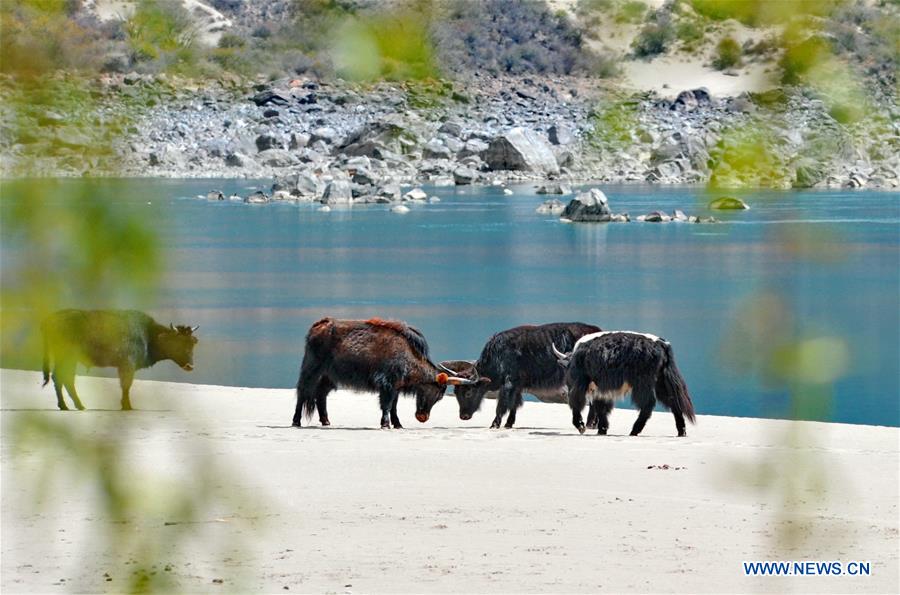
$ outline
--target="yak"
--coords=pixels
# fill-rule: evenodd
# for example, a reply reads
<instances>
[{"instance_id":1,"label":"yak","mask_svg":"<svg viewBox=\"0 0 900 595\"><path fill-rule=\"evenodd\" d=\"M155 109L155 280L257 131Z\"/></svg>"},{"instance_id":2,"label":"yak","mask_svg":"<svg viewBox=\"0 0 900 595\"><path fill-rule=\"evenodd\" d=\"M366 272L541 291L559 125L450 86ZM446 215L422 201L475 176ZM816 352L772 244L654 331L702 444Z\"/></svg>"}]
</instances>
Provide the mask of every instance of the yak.
<instances>
[{"instance_id":1,"label":"yak","mask_svg":"<svg viewBox=\"0 0 900 595\"><path fill-rule=\"evenodd\" d=\"M523 405L522 393L527 392L546 402L567 402L564 374L551 348L553 344L564 345L563 349L571 349L580 337L601 331L597 326L578 322L518 326L495 334L486 343L477 361L446 361L439 364L450 374L468 379L472 382L453 388L458 402L460 419L467 420L479 409L486 394L499 392L495 417L490 428L499 428L505 414L509 412L505 427L512 428L515 422L517 409Z\"/></svg>"},{"instance_id":2,"label":"yak","mask_svg":"<svg viewBox=\"0 0 900 595\"><path fill-rule=\"evenodd\" d=\"M50 381L51 359L53 363L52 375L59 410L68 410L63 395L63 385L78 410L85 409L76 391L75 384L76 367L79 362L88 367L117 367L122 394L121 399L121 410L131 410L130 389L136 370L149 367L160 361L170 359L186 371L193 370L193 350L199 339L192 334L200 327L162 325L143 312L132 310L87 310L67 309L56 312L43 321L41 328L44 342L43 367L43 387Z\"/></svg>"},{"instance_id":3,"label":"yak","mask_svg":"<svg viewBox=\"0 0 900 595\"><path fill-rule=\"evenodd\" d=\"M429 358L428 345L421 332L403 322L374 318L367 320L343 320L323 318L312 325L308 332L298 381L296 387L297 400L292 425L300 427L304 411L308 419L316 409L322 426L330 425L327 409L327 396L336 387L378 392L382 411L381 424L382 429L402 428L396 409L399 393L410 393L416 396L416 419L422 423L426 422L435 403L441 399L448 385L464 385L472 381L442 371Z\"/></svg>"},{"instance_id":4,"label":"yak","mask_svg":"<svg viewBox=\"0 0 900 595\"><path fill-rule=\"evenodd\" d=\"M694 408L685 382L676 365L670 343L656 336L628 331L604 331L583 336L569 352L561 352L554 344L552 348L564 369L570 407L573 413L572 423L581 434L586 431L581 415L589 389L596 387L591 396L592 402L598 405L598 434L606 434L609 426L608 417L616 399L624 397L629 392L640 413L631 430L631 436L637 436L642 431L658 400L672 412L679 438L686 436L685 417L695 424Z\"/></svg>"}]
</instances>

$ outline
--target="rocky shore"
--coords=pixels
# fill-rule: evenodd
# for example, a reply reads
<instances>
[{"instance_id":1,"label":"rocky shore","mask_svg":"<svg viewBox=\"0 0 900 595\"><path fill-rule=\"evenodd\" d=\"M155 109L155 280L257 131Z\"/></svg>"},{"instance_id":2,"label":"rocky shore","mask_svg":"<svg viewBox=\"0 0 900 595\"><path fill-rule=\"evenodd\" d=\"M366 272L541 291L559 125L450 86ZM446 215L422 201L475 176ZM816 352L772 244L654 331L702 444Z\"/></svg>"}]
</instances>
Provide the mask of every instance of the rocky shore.
<instances>
[{"instance_id":1,"label":"rocky shore","mask_svg":"<svg viewBox=\"0 0 900 595\"><path fill-rule=\"evenodd\" d=\"M829 110L827 99L798 88L717 98L704 89L683 90L668 98L653 93L623 94L583 78L476 78L466 84L446 81L411 84L384 83L367 86L302 78L247 85L237 81L216 81L199 86L157 75L110 75L96 83L98 100L94 124L112 121L127 110L136 115L115 141L116 166L87 152L94 130L90 125L68 122L68 114L32 112L35 121L4 128L0 137L3 176L17 175L26 159L33 165L31 175L105 175L163 177L275 178L274 197L319 200L327 204L346 202L390 202L401 198L401 185L463 185L549 179L553 184L590 180L609 183L704 184L711 181L718 187L900 187L900 111L892 101L871 105L852 123L840 123ZM39 132L52 131L48 141Z\"/></svg>"}]
</instances>

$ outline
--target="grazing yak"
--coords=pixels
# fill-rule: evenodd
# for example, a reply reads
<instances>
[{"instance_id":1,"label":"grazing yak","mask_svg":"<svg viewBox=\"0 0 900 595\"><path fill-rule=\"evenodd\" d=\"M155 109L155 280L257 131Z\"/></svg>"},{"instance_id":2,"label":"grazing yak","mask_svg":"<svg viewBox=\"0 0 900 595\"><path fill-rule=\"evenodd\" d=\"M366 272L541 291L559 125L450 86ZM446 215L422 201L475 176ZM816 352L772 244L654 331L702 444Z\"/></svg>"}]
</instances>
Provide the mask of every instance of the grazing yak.
<instances>
[{"instance_id":1,"label":"grazing yak","mask_svg":"<svg viewBox=\"0 0 900 595\"><path fill-rule=\"evenodd\" d=\"M672 411L679 437L686 436L685 417L695 424L694 408L686 385L676 365L670 343L653 335L624 331L605 331L582 336L570 352L563 353L553 344L554 352L565 369L569 403L573 413L573 424L582 434L586 430L581 415L588 389L594 388L591 398L598 406L598 434L606 434L608 429L608 417L616 399L631 393L633 402L639 407L640 413L631 431L631 436L637 436L643 429L652 412L657 400Z\"/></svg>"},{"instance_id":2,"label":"grazing yak","mask_svg":"<svg viewBox=\"0 0 900 595\"><path fill-rule=\"evenodd\" d=\"M328 394L337 387L380 393L381 428L402 428L396 410L399 393L413 393L416 398L416 419L424 424L428 419L433 405L442 398L448 385L458 385L470 383L468 379L449 375L433 364L429 358L427 342L421 332L403 322L382 320L377 318L366 320L342 320L323 318L311 326L306 338L305 350L296 387L297 399L293 422L294 426L300 427L304 409L308 419L317 408L320 422L324 426L330 425L326 406Z\"/></svg>"},{"instance_id":3,"label":"grazing yak","mask_svg":"<svg viewBox=\"0 0 900 595\"><path fill-rule=\"evenodd\" d=\"M459 406L459 417L467 421L479 408L487 393L499 391L496 414L490 428L499 428L508 410L509 414L505 427L512 428L515 422L517 409L522 406L522 393L527 392L546 402L563 403L567 401L563 370L559 365L551 345L561 345L570 350L581 336L601 331L597 326L575 322L519 326L495 334L486 343L478 360L474 362L460 361L447 361L439 364L450 374L472 380L469 384L458 386L454 389Z\"/></svg>"},{"instance_id":4,"label":"grazing yak","mask_svg":"<svg viewBox=\"0 0 900 595\"><path fill-rule=\"evenodd\" d=\"M78 396L75 387L76 366L79 362L88 367L117 367L122 394L121 410L132 410L129 393L136 370L149 367L160 361L170 359L186 371L193 370L193 350L198 340L193 334L199 327L162 325L146 314L132 310L97 310L91 311L68 309L51 314L42 324L44 348L43 363L43 386L49 382L51 363L53 359L53 380L59 409L68 410L62 394L64 385L77 410L85 409Z\"/></svg>"}]
</instances>

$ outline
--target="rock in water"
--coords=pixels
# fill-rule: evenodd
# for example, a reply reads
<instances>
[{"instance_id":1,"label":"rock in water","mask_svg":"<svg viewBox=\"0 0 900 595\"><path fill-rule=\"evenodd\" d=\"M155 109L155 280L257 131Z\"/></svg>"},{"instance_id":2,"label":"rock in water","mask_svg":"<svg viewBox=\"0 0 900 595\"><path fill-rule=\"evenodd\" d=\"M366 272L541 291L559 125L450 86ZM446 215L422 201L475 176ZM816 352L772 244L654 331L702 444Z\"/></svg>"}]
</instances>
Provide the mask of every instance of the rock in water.
<instances>
[{"instance_id":1,"label":"rock in water","mask_svg":"<svg viewBox=\"0 0 900 595\"><path fill-rule=\"evenodd\" d=\"M558 199L550 199L538 206L535 212L539 214L561 215L565 210L566 206Z\"/></svg>"},{"instance_id":2,"label":"rock in water","mask_svg":"<svg viewBox=\"0 0 900 595\"><path fill-rule=\"evenodd\" d=\"M596 188L593 188L586 192L580 193L568 203L560 217L575 222L608 222L611 218L611 213L608 204L608 199L602 191Z\"/></svg>"},{"instance_id":3,"label":"rock in water","mask_svg":"<svg viewBox=\"0 0 900 595\"><path fill-rule=\"evenodd\" d=\"M206 196L207 200L216 201L220 201L225 200L225 196L222 192L217 190L209 191Z\"/></svg>"},{"instance_id":4,"label":"rock in water","mask_svg":"<svg viewBox=\"0 0 900 595\"><path fill-rule=\"evenodd\" d=\"M402 214L410 212L410 208L404 205L396 205L391 208L391 212L396 213Z\"/></svg>"},{"instance_id":5,"label":"rock in water","mask_svg":"<svg viewBox=\"0 0 900 595\"><path fill-rule=\"evenodd\" d=\"M529 128L516 127L493 139L483 154L483 159L492 170L514 170L546 173L544 174L559 174L559 168L556 158L549 145L539 134Z\"/></svg>"},{"instance_id":6,"label":"rock in water","mask_svg":"<svg viewBox=\"0 0 900 595\"><path fill-rule=\"evenodd\" d=\"M567 184L555 183L540 186L536 191L536 194L569 194L573 191Z\"/></svg>"},{"instance_id":7,"label":"rock in water","mask_svg":"<svg viewBox=\"0 0 900 595\"><path fill-rule=\"evenodd\" d=\"M409 201L414 201L419 202L427 200L427 194L420 188L414 188L403 195L403 199Z\"/></svg>"},{"instance_id":8,"label":"rock in water","mask_svg":"<svg viewBox=\"0 0 900 595\"><path fill-rule=\"evenodd\" d=\"M265 193L261 191L255 191L245 199L244 203L255 204L264 204L269 202L269 196Z\"/></svg>"},{"instance_id":9,"label":"rock in water","mask_svg":"<svg viewBox=\"0 0 900 595\"><path fill-rule=\"evenodd\" d=\"M453 172L454 181L456 185L468 185L473 183L477 176L477 172L471 168L462 166L455 169Z\"/></svg>"},{"instance_id":10,"label":"rock in water","mask_svg":"<svg viewBox=\"0 0 900 595\"><path fill-rule=\"evenodd\" d=\"M711 201L708 206L710 209L721 210L745 210L750 208L745 202L740 199L733 197L720 197Z\"/></svg>"}]
</instances>

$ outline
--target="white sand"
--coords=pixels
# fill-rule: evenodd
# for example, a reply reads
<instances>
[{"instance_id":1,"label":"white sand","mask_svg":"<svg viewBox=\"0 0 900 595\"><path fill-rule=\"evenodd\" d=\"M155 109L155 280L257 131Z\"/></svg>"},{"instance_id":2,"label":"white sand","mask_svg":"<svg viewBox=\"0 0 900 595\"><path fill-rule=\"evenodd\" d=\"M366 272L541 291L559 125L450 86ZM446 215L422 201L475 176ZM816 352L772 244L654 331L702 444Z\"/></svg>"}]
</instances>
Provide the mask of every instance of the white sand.
<instances>
[{"instance_id":1,"label":"white sand","mask_svg":"<svg viewBox=\"0 0 900 595\"><path fill-rule=\"evenodd\" d=\"M142 468L172 477L207 451L233 476L216 487L217 493L255 500L255 505L203 513L196 532L205 531L225 553L210 553L210 543L191 542L186 556L159 560L170 565L179 591L354 592L898 592L898 441L899 429L822 423L796 423L814 442L789 447L781 441L792 424L780 421L701 416L687 439L676 439L672 415L656 412L640 438L625 436L637 413L623 406L612 416L612 436L577 435L565 405L525 403L515 430L487 430L492 414L484 409L471 422L460 422L452 396L436 405L431 421L423 425L413 419L413 399L402 399L400 413L405 430L380 431L376 396L336 393L330 399L331 428L289 428L294 401L291 389L267 390L137 381L133 390L134 413L96 410L117 407L115 380L78 377L82 399L92 412L57 412L50 386L41 391L38 372L0 371L2 410L2 592L120 591L126 587L114 554L87 537L110 525L108 516L97 511L94 491L71 481L52 483L49 494L58 505L35 510L32 479L52 455L69 463L74 454L35 450L15 458L10 447L10 430L35 408L42 419L61 420L87 432L100 432L107 421L136 440L123 454L136 475ZM870 560L872 576L746 578L740 562L755 560ZM765 460L777 485L800 481L795 497L801 509L782 512L782 494L749 471ZM135 531L165 541L173 530L168 518L149 514L132 522ZM779 530L793 525L807 538L794 551L778 544ZM828 472L822 487L811 489L803 482L812 460ZM227 553L241 539L247 545L245 554ZM242 585L231 582L235 570L245 575Z\"/></svg>"}]
</instances>

